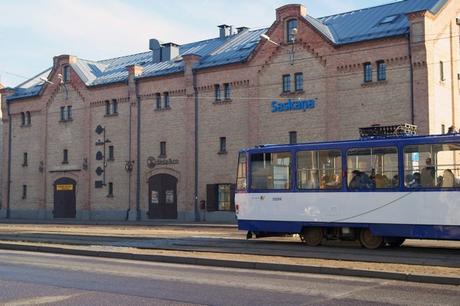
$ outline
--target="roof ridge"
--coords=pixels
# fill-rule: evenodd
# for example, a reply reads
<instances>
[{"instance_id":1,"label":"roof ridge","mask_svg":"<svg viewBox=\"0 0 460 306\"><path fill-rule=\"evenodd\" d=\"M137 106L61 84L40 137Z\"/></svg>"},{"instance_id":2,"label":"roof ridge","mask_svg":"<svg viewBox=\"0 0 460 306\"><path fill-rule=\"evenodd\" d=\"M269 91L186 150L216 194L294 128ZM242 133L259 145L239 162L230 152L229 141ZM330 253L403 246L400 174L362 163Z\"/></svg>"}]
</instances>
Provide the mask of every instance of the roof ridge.
<instances>
[{"instance_id":1,"label":"roof ridge","mask_svg":"<svg viewBox=\"0 0 460 306\"><path fill-rule=\"evenodd\" d=\"M409 1L414 1L412 0L399 0L397 1L396 1L384 4L378 5L375 6L362 8L350 11L325 16L316 18L322 22L322 19L330 18L333 17L347 14L357 12L364 11L381 7L386 6L388 6L398 4Z\"/></svg>"},{"instance_id":2,"label":"roof ridge","mask_svg":"<svg viewBox=\"0 0 460 306\"><path fill-rule=\"evenodd\" d=\"M126 55L122 56L115 57L106 59L104 59L96 61L94 62L101 63L105 61L111 61L122 58L130 56L132 56L148 53L152 51L143 51L145 52L140 52Z\"/></svg>"}]
</instances>

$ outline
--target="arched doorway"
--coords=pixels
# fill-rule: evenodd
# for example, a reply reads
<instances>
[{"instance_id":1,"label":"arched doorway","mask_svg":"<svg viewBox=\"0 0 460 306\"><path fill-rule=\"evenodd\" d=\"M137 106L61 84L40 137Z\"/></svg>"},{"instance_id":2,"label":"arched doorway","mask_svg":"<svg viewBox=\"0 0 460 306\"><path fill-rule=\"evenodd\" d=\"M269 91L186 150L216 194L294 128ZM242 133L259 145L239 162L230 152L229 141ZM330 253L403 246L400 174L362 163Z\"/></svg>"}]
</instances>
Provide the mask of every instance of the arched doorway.
<instances>
[{"instance_id":1,"label":"arched doorway","mask_svg":"<svg viewBox=\"0 0 460 306\"><path fill-rule=\"evenodd\" d=\"M158 174L149 178L149 208L148 215L150 219L177 219L177 184L178 180L174 176L167 174Z\"/></svg>"},{"instance_id":2,"label":"arched doorway","mask_svg":"<svg viewBox=\"0 0 460 306\"><path fill-rule=\"evenodd\" d=\"M73 179L67 178L63 178L57 179L54 183L54 208L53 212L54 218L76 218L76 190L75 192L76 183Z\"/></svg>"}]
</instances>

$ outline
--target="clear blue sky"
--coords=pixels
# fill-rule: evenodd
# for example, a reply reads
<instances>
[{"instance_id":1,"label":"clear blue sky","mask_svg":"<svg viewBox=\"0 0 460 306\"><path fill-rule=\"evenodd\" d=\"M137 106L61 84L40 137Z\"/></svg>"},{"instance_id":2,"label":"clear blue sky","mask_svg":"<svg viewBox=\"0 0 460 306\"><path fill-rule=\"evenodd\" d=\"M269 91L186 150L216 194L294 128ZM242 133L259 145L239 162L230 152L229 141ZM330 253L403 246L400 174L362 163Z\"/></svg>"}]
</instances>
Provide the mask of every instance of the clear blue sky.
<instances>
[{"instance_id":1,"label":"clear blue sky","mask_svg":"<svg viewBox=\"0 0 460 306\"><path fill-rule=\"evenodd\" d=\"M216 37L218 33L217 25L225 23L235 26L247 26L252 28L269 27L274 20L276 8L289 3L303 3L307 8L308 14L317 17L393 2L395 0L308 0L296 1L274 0L170 0L166 1L152 0L29 0L0 0L1 13L0 18L0 82L7 86L15 86L44 70L52 66L52 57L62 54L72 54L84 59L98 60L141 52L148 50L148 40L153 37L166 42L174 42L180 44Z\"/></svg>"}]
</instances>

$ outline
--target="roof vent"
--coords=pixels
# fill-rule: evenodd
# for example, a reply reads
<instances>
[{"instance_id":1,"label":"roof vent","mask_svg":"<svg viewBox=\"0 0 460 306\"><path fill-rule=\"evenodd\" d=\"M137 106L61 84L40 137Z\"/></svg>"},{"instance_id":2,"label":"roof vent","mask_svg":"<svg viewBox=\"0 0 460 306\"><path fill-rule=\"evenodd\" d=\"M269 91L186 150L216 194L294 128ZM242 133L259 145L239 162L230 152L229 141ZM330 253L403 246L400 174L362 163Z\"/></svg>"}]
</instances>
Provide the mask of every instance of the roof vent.
<instances>
[{"instance_id":1,"label":"roof vent","mask_svg":"<svg viewBox=\"0 0 460 306\"><path fill-rule=\"evenodd\" d=\"M226 25L227 24L223 24L218 26L219 30L219 38L224 38L231 35L232 33L232 26Z\"/></svg>"},{"instance_id":2,"label":"roof vent","mask_svg":"<svg viewBox=\"0 0 460 306\"><path fill-rule=\"evenodd\" d=\"M160 42L156 39L150 39L149 42L149 48L152 52L152 59L153 63L156 63L161 62L161 46Z\"/></svg>"},{"instance_id":3,"label":"roof vent","mask_svg":"<svg viewBox=\"0 0 460 306\"><path fill-rule=\"evenodd\" d=\"M379 21L378 25L387 24L389 24L394 22L402 15L397 14L395 15L393 15L387 16L383 18Z\"/></svg>"},{"instance_id":4,"label":"roof vent","mask_svg":"<svg viewBox=\"0 0 460 306\"><path fill-rule=\"evenodd\" d=\"M244 31L249 30L249 28L244 26L236 28L238 34Z\"/></svg>"},{"instance_id":5,"label":"roof vent","mask_svg":"<svg viewBox=\"0 0 460 306\"><path fill-rule=\"evenodd\" d=\"M155 39L150 39L149 44L149 48L152 52L152 61L153 63L157 63L165 61L168 61L179 56L179 45L176 44L171 42L162 44L159 40Z\"/></svg>"}]
</instances>

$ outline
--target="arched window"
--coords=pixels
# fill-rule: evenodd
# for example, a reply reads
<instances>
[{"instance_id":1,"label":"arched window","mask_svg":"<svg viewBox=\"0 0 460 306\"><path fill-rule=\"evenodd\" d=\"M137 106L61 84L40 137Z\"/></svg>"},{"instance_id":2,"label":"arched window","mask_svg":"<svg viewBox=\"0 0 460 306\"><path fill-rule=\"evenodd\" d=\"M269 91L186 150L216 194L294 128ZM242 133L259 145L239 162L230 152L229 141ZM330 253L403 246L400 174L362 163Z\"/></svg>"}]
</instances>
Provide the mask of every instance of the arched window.
<instances>
[{"instance_id":1,"label":"arched window","mask_svg":"<svg viewBox=\"0 0 460 306\"><path fill-rule=\"evenodd\" d=\"M295 38L295 35L293 31L295 29L297 29L298 24L297 19L290 19L292 20L288 20L286 26L286 32L287 42L290 43L294 42Z\"/></svg>"},{"instance_id":2,"label":"arched window","mask_svg":"<svg viewBox=\"0 0 460 306\"><path fill-rule=\"evenodd\" d=\"M29 125L31 124L31 115L29 111L27 111L26 114L26 124Z\"/></svg>"},{"instance_id":3,"label":"arched window","mask_svg":"<svg viewBox=\"0 0 460 306\"><path fill-rule=\"evenodd\" d=\"M26 124L25 113L23 112L21 112L21 125L25 126L24 125Z\"/></svg>"}]
</instances>

